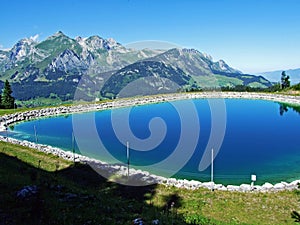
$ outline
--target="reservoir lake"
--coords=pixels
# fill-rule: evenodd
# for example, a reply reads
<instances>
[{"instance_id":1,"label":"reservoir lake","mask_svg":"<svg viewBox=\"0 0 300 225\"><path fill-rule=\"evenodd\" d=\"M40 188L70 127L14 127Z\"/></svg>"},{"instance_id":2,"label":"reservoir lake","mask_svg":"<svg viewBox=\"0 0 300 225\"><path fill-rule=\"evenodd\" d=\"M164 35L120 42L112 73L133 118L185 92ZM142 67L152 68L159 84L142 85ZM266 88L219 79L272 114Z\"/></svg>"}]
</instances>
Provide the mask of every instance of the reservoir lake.
<instances>
[{"instance_id":1,"label":"reservoir lake","mask_svg":"<svg viewBox=\"0 0 300 225\"><path fill-rule=\"evenodd\" d=\"M279 103L263 100L225 99L226 123L224 138L220 148L215 150L216 154L214 160L214 183L234 184L250 183L251 174L255 174L257 178L256 184L262 184L266 182L275 183L283 181L289 182L300 178L300 114L292 109L284 107ZM73 147L77 153L111 163L120 163L126 165L127 159L126 144L116 135L115 130L120 128L119 133L126 137L128 129L122 134L122 126L113 126L112 115L118 120L118 116L128 112L128 108L114 108L116 109L52 117L18 123L11 126L7 133L1 133L20 140L25 140L58 147L67 151L72 151ZM162 140L149 150L141 150L129 148L130 154L130 166L139 169L140 167L155 174L164 176L165 172L152 166L168 158L176 148L182 135L182 111L179 112L172 102L131 106L128 121L123 122L129 124L131 134L140 140L145 140L151 136L150 121L154 118L159 118L163 121L166 131ZM179 171L174 171L173 178L198 180L202 182L211 181L211 169L210 165L204 171L199 171L199 164L207 146L212 131L211 127L213 118L209 101L205 99L175 101L178 106L184 106L186 101L191 101L196 111L197 117L191 119L195 124L185 125L192 128L184 131L189 133L184 135L185 141L189 143L189 138L197 133L198 139L191 156L187 162L183 162ZM75 144L73 145L74 116L76 119L77 131L80 124L88 120L93 122L97 135L97 139L88 127L83 126L79 136L75 131ZM191 109L187 107L184 113L188 117ZM192 125L199 124L199 130ZM107 154L102 154L104 147ZM184 154L184 146L180 151ZM102 145L98 147L99 139ZM108 152L111 157L106 157ZM84 145L78 143L89 143ZM161 127L154 127L155 130ZM177 163L181 164L180 159Z\"/></svg>"}]
</instances>

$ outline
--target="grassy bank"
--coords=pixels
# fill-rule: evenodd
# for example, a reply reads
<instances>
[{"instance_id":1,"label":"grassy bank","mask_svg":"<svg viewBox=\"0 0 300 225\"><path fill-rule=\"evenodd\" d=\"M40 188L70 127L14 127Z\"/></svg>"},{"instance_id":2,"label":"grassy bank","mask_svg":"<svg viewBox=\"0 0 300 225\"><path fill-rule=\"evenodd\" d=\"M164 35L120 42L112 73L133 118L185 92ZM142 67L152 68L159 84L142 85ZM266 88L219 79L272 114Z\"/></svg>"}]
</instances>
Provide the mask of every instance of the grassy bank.
<instances>
[{"instance_id":1,"label":"grassy bank","mask_svg":"<svg viewBox=\"0 0 300 225\"><path fill-rule=\"evenodd\" d=\"M290 214L292 210L300 210L300 192L296 191L290 192L286 191L277 193L244 193L216 191L212 192L206 189L192 190L179 189L172 187L166 187L162 185L155 185L144 187L128 187L112 183L101 177L88 166L80 164L75 165L50 154L45 154L32 149L0 142L0 218L1 224L132 224L133 219L142 217L147 224L151 224L151 220L158 219L164 224L185 224L294 224ZM24 198L18 198L16 192L26 185L37 185L38 193Z\"/></svg>"}]
</instances>

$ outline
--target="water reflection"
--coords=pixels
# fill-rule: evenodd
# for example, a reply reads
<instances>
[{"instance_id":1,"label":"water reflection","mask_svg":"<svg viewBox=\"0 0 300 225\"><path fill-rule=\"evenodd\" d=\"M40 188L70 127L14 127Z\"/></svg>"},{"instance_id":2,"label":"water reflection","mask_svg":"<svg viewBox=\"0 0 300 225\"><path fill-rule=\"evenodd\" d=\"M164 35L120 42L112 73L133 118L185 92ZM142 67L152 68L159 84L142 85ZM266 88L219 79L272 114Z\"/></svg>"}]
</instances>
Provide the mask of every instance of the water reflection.
<instances>
[{"instance_id":1,"label":"water reflection","mask_svg":"<svg viewBox=\"0 0 300 225\"><path fill-rule=\"evenodd\" d=\"M300 107L299 105L295 105L287 103L278 103L279 105L279 113L282 117L284 114L284 113L288 112L289 109L291 109L296 112L300 115Z\"/></svg>"}]
</instances>

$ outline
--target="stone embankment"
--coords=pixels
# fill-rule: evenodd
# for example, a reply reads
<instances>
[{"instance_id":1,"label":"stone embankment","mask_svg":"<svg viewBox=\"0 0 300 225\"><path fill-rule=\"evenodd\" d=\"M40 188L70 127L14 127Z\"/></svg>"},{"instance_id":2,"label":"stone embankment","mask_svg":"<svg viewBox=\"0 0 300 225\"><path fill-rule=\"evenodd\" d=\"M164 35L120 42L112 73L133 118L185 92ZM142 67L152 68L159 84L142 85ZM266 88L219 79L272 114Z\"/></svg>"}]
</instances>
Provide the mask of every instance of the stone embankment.
<instances>
[{"instance_id":1,"label":"stone embankment","mask_svg":"<svg viewBox=\"0 0 300 225\"><path fill-rule=\"evenodd\" d=\"M119 99L112 102L107 102L96 104L88 104L51 108L47 108L16 113L0 117L0 126L3 132L8 126L17 122L45 117L76 113L110 109L112 108L127 107L136 105L147 104L186 99L232 98L259 99L296 104L300 104L300 97L270 94L252 93L244 93L232 92L228 93L224 92L210 92L208 93L199 93L177 94L139 98L123 99ZM212 182L203 182L191 180L181 180L173 178L166 178L159 176L157 176L145 171L130 169L130 179L138 181L142 180L144 184L149 184L158 183L170 186L174 186L180 188L195 189L202 188L206 188L214 190L246 192L263 192L289 190L299 189L300 179L289 183L285 182L278 183L274 185L270 183L266 183L262 185L258 185L242 184L238 186L234 185L228 185L216 184ZM87 163L95 169L110 174L117 174L121 176L127 176L127 169L126 165L110 164L84 156L67 151L54 147L15 139L7 137L5 135L0 137L0 141L3 141L28 147L47 153L51 153L67 160L73 160L77 162Z\"/></svg>"}]
</instances>

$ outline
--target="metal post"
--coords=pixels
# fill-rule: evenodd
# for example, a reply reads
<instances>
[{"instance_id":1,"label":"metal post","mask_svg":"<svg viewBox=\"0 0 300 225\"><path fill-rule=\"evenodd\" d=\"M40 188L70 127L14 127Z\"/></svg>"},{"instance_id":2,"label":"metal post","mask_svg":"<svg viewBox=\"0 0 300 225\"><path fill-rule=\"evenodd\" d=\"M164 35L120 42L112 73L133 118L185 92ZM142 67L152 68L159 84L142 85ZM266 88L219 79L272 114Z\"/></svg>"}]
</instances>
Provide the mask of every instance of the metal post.
<instances>
[{"instance_id":1,"label":"metal post","mask_svg":"<svg viewBox=\"0 0 300 225\"><path fill-rule=\"evenodd\" d=\"M214 164L213 166L214 156L213 150L212 148L211 155L211 182L213 182L213 177L214 179L213 175L213 171L214 173L213 169L214 171Z\"/></svg>"},{"instance_id":2,"label":"metal post","mask_svg":"<svg viewBox=\"0 0 300 225\"><path fill-rule=\"evenodd\" d=\"M215 181L213 181L214 177L214 173L213 175L214 171L214 164L213 166L214 158L214 153L212 148L211 155L211 183L212 187L211 188L213 192L214 188L213 186L214 186L213 182Z\"/></svg>"}]
</instances>

